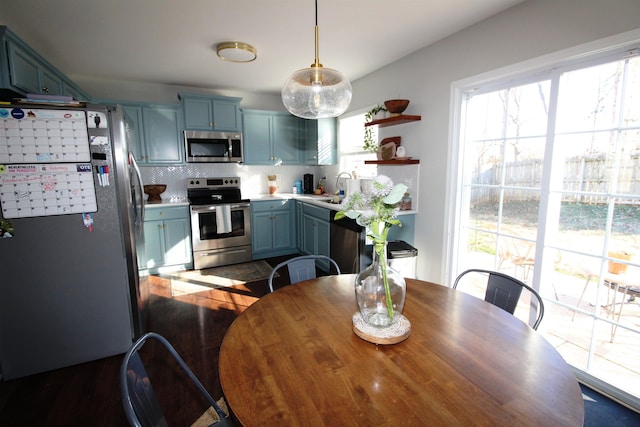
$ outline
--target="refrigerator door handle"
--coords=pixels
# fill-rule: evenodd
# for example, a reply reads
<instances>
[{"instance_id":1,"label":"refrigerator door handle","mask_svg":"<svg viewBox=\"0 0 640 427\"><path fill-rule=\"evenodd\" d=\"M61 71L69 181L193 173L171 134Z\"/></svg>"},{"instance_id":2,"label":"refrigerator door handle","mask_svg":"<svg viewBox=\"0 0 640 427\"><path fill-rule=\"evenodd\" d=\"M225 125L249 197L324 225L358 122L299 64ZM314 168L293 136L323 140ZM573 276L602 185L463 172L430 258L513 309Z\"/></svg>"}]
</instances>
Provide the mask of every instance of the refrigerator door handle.
<instances>
[{"instance_id":1,"label":"refrigerator door handle","mask_svg":"<svg viewBox=\"0 0 640 427\"><path fill-rule=\"evenodd\" d=\"M136 214L138 214L138 206L139 206L139 212L140 228L144 222L145 214L145 209L143 197L143 185L141 175L141 173L134 155L131 151L128 155L129 159L129 162L135 172L136 178L138 185L140 197L140 201L139 205L138 205L137 200L132 200L136 208Z\"/></svg>"}]
</instances>

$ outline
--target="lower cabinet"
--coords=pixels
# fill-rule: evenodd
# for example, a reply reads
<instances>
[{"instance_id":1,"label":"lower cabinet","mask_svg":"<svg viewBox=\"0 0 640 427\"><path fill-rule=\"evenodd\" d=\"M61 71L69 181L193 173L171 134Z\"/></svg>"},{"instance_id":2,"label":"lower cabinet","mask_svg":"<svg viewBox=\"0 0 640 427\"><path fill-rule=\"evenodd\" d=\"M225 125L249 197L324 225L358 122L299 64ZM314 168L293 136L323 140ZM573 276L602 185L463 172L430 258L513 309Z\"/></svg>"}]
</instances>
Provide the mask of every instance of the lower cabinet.
<instances>
[{"instance_id":1,"label":"lower cabinet","mask_svg":"<svg viewBox=\"0 0 640 427\"><path fill-rule=\"evenodd\" d=\"M329 209L295 200L271 200L269 201L252 201L251 206L252 251L254 259L298 253L330 256L330 218L333 211ZM318 261L319 267L329 272L329 263L324 261Z\"/></svg>"},{"instance_id":2,"label":"lower cabinet","mask_svg":"<svg viewBox=\"0 0 640 427\"><path fill-rule=\"evenodd\" d=\"M176 207L146 208L144 227L147 265L151 273L168 270L193 269L189 209L186 205Z\"/></svg>"},{"instance_id":3,"label":"lower cabinet","mask_svg":"<svg viewBox=\"0 0 640 427\"><path fill-rule=\"evenodd\" d=\"M303 206L302 229L303 236L302 243L302 253L309 254L330 256L330 220L331 210L313 205L304 203ZM318 261L319 266L326 271L329 271L329 263L326 261Z\"/></svg>"},{"instance_id":4,"label":"lower cabinet","mask_svg":"<svg viewBox=\"0 0 640 427\"><path fill-rule=\"evenodd\" d=\"M296 241L297 249L299 253L303 253L304 242L303 221L304 213L303 211L304 207L304 203L296 199L295 204L295 224L297 232L297 236Z\"/></svg>"},{"instance_id":5,"label":"lower cabinet","mask_svg":"<svg viewBox=\"0 0 640 427\"><path fill-rule=\"evenodd\" d=\"M291 200L270 200L268 201L252 201L251 206L251 217L252 251L254 259L291 254L296 252L296 224L294 220L295 216L295 201Z\"/></svg>"}]
</instances>

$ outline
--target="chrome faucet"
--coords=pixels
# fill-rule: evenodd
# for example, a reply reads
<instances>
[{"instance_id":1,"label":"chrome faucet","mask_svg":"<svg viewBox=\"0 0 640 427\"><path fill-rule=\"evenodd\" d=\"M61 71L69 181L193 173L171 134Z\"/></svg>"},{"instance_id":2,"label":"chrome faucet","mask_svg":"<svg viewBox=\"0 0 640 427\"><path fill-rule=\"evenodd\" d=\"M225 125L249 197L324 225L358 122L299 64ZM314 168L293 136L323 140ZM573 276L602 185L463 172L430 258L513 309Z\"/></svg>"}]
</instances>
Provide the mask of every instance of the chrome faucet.
<instances>
[{"instance_id":1,"label":"chrome faucet","mask_svg":"<svg viewBox=\"0 0 640 427\"><path fill-rule=\"evenodd\" d=\"M347 175L349 179L352 179L352 175L350 173L346 172L342 171L344 172L340 172L336 179L336 185L335 183L336 188L339 188L340 180L340 179L343 175Z\"/></svg>"}]
</instances>

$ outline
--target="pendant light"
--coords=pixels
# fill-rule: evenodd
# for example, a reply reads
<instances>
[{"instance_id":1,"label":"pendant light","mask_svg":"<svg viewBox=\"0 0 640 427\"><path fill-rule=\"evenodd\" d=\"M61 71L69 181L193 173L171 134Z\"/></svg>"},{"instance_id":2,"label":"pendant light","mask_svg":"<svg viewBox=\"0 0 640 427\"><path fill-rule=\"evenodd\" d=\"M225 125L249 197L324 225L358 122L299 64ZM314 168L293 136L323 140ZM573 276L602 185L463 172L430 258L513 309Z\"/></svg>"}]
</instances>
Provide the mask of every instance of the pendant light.
<instances>
[{"instance_id":1,"label":"pendant light","mask_svg":"<svg viewBox=\"0 0 640 427\"><path fill-rule=\"evenodd\" d=\"M296 71L288 78L283 87L281 93L283 104L292 115L307 119L314 119L336 117L343 113L349 106L352 95L352 88L350 82L337 70L326 68L319 62L318 21L317 0L315 0L315 61L310 67Z\"/></svg>"}]
</instances>

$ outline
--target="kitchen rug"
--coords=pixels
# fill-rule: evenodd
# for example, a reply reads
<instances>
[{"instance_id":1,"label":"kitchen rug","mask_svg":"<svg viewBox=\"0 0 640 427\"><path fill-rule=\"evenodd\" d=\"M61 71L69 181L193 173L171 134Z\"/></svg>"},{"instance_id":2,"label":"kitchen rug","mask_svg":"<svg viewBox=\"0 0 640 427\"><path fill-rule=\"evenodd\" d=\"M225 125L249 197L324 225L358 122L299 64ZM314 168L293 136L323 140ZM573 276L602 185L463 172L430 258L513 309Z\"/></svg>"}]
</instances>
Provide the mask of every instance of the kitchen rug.
<instances>
[{"instance_id":1,"label":"kitchen rug","mask_svg":"<svg viewBox=\"0 0 640 427\"><path fill-rule=\"evenodd\" d=\"M199 290L208 290L205 288L213 288L233 286L255 281L268 279L273 267L263 260L199 270L185 271L168 274L172 282L172 289L179 294L181 287L181 283L187 285L188 289L183 290L184 293L193 293L197 287L205 287ZM275 277L279 276L277 272Z\"/></svg>"}]
</instances>

